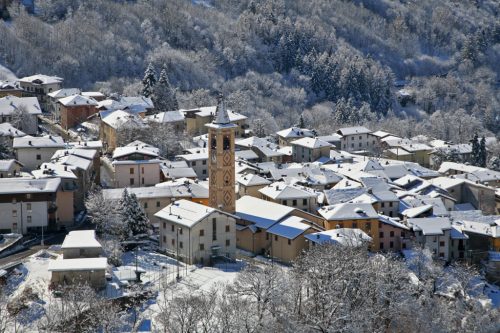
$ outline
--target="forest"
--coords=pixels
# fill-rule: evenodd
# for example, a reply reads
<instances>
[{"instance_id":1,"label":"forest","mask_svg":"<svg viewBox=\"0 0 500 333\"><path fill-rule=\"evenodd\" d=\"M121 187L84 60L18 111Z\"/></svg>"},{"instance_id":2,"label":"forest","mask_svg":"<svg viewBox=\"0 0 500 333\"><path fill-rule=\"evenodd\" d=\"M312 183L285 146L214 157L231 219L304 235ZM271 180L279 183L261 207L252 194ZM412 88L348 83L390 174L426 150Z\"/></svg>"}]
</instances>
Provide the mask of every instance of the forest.
<instances>
[{"instance_id":1,"label":"forest","mask_svg":"<svg viewBox=\"0 0 500 333\"><path fill-rule=\"evenodd\" d=\"M235 0L192 1L186 0L92 0L39 0L32 15L18 5L10 6L0 27L0 63L14 71L19 77L39 72L64 77L66 87L77 87L134 96L141 92L141 80L150 62L156 70L165 69L170 82L177 90L177 97L181 108L214 104L217 92L224 92L229 108L248 116L253 124L260 119L268 133L299 123L301 114L307 126L316 128L320 134L330 133L340 125L364 124L405 136L424 134L456 142L467 142L475 134L490 136L500 134L500 19L500 2L493 0L460 1L444 0L399 1L379 0L271 0L267 1ZM404 107L398 102L397 93L402 88L412 93L414 103Z\"/></svg>"}]
</instances>

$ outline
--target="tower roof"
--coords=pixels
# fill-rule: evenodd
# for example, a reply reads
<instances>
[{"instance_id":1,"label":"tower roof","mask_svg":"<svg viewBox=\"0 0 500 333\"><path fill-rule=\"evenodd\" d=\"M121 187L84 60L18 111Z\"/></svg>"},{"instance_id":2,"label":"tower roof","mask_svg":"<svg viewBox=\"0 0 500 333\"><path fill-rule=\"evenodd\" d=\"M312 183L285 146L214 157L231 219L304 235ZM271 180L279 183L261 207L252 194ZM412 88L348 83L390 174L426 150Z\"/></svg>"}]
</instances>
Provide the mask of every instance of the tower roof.
<instances>
[{"instance_id":1,"label":"tower roof","mask_svg":"<svg viewBox=\"0 0 500 333\"><path fill-rule=\"evenodd\" d=\"M237 125L232 124L229 117L225 104L224 98L222 92L218 97L218 103L216 109L215 116L211 124L207 124L206 126L213 127L234 127Z\"/></svg>"}]
</instances>

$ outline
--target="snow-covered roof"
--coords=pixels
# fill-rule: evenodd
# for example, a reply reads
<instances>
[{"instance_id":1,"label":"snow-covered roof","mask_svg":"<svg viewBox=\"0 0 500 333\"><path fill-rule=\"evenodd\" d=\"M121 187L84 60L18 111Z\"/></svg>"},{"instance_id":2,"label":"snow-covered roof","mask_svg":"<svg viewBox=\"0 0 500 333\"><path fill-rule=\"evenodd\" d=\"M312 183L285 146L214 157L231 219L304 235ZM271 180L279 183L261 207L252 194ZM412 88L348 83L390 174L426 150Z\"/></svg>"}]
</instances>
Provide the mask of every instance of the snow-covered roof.
<instances>
[{"instance_id":1,"label":"snow-covered roof","mask_svg":"<svg viewBox=\"0 0 500 333\"><path fill-rule=\"evenodd\" d=\"M268 233L280 236L289 239L295 239L309 229L311 225L304 223L304 219L300 217L294 216L290 216L279 222L275 224L267 230Z\"/></svg>"},{"instance_id":2,"label":"snow-covered roof","mask_svg":"<svg viewBox=\"0 0 500 333\"><path fill-rule=\"evenodd\" d=\"M188 167L178 167L174 168L162 168L162 172L166 178L175 178L173 179L182 178L197 178L197 174L196 173L192 168Z\"/></svg>"},{"instance_id":3,"label":"snow-covered roof","mask_svg":"<svg viewBox=\"0 0 500 333\"><path fill-rule=\"evenodd\" d=\"M246 186L268 185L271 184L271 181L260 176L255 174L242 174L244 175L239 175L236 180L239 184Z\"/></svg>"},{"instance_id":4,"label":"snow-covered roof","mask_svg":"<svg viewBox=\"0 0 500 333\"><path fill-rule=\"evenodd\" d=\"M127 112L122 110L117 110L106 114L108 115L101 119L105 123L113 128L117 129L118 128L125 125L129 126L138 127L145 127L142 120L139 116Z\"/></svg>"},{"instance_id":5,"label":"snow-covered roof","mask_svg":"<svg viewBox=\"0 0 500 333\"><path fill-rule=\"evenodd\" d=\"M25 133L11 125L10 123L6 122L4 123L0 123L0 137L13 137L11 138L17 137L21 137L26 135Z\"/></svg>"},{"instance_id":6,"label":"snow-covered roof","mask_svg":"<svg viewBox=\"0 0 500 333\"><path fill-rule=\"evenodd\" d=\"M193 154L186 154L176 155L177 160L178 159L181 159L187 161L192 161L207 160L208 158L208 153L195 153Z\"/></svg>"},{"instance_id":7,"label":"snow-covered roof","mask_svg":"<svg viewBox=\"0 0 500 333\"><path fill-rule=\"evenodd\" d=\"M82 248L80 249L89 248L102 248L101 244L97 240L95 236L95 230L75 230L69 232L66 236L60 249L65 249Z\"/></svg>"},{"instance_id":8,"label":"snow-covered roof","mask_svg":"<svg viewBox=\"0 0 500 333\"><path fill-rule=\"evenodd\" d=\"M422 231L423 235L427 236L430 235L444 235L444 230L451 230L451 223L449 218L439 217L433 217L429 218L412 218L408 219L408 224L412 226L414 230Z\"/></svg>"},{"instance_id":9,"label":"snow-covered roof","mask_svg":"<svg viewBox=\"0 0 500 333\"><path fill-rule=\"evenodd\" d=\"M206 107L200 107L198 108L185 110L181 109L180 111L184 112L185 113L194 112L197 116L202 117L208 117L215 116L217 106L210 106ZM226 109L229 119L230 122L234 122L247 119L247 117L239 113Z\"/></svg>"},{"instance_id":10,"label":"snow-covered roof","mask_svg":"<svg viewBox=\"0 0 500 333\"><path fill-rule=\"evenodd\" d=\"M172 192L172 196L177 197L207 198L208 198L208 185L206 182L198 181L186 178L177 178L174 180L168 181L156 184L155 187L166 187L170 188Z\"/></svg>"},{"instance_id":11,"label":"snow-covered roof","mask_svg":"<svg viewBox=\"0 0 500 333\"><path fill-rule=\"evenodd\" d=\"M263 138L255 137L257 136L253 136L248 138L236 140L235 143L236 146L247 147L267 147L271 149L277 149L278 147L277 145Z\"/></svg>"},{"instance_id":12,"label":"snow-covered roof","mask_svg":"<svg viewBox=\"0 0 500 333\"><path fill-rule=\"evenodd\" d=\"M78 168L84 170L89 170L90 166L92 165L92 161L86 158L74 155L67 155L62 157L61 157L54 160L54 162L65 165L69 166L72 169Z\"/></svg>"},{"instance_id":13,"label":"snow-covered roof","mask_svg":"<svg viewBox=\"0 0 500 333\"><path fill-rule=\"evenodd\" d=\"M391 217L381 214L379 214L379 221L383 223L391 226L394 227L406 230L407 230L411 229L407 226L401 223L397 220L395 218Z\"/></svg>"},{"instance_id":14,"label":"snow-covered roof","mask_svg":"<svg viewBox=\"0 0 500 333\"><path fill-rule=\"evenodd\" d=\"M283 138L297 138L310 137L314 137L314 132L311 130L304 128L294 127L292 127L276 132L277 135Z\"/></svg>"},{"instance_id":15,"label":"snow-covered roof","mask_svg":"<svg viewBox=\"0 0 500 333\"><path fill-rule=\"evenodd\" d=\"M97 152L97 150L93 149L87 149L74 148L70 149L65 149L57 150L50 159L53 160L69 155L73 155L77 156L91 160L96 156Z\"/></svg>"},{"instance_id":16,"label":"snow-covered roof","mask_svg":"<svg viewBox=\"0 0 500 333\"><path fill-rule=\"evenodd\" d=\"M37 179L51 178L58 177L64 179L76 179L78 178L72 170L66 166L61 164L49 163L43 163L40 167L40 169L32 170L32 175Z\"/></svg>"},{"instance_id":17,"label":"snow-covered roof","mask_svg":"<svg viewBox=\"0 0 500 333\"><path fill-rule=\"evenodd\" d=\"M93 140L95 141L87 141L69 142L67 143L68 147L74 148L87 149L101 149L103 146L102 141L98 140Z\"/></svg>"},{"instance_id":18,"label":"snow-covered roof","mask_svg":"<svg viewBox=\"0 0 500 333\"><path fill-rule=\"evenodd\" d=\"M236 201L236 215L242 219L252 222L259 228L267 229L295 210L294 208L249 196L244 196Z\"/></svg>"},{"instance_id":19,"label":"snow-covered roof","mask_svg":"<svg viewBox=\"0 0 500 333\"><path fill-rule=\"evenodd\" d=\"M254 151L250 150L240 150L235 152L235 156L238 158L247 160L251 160L258 159L258 156Z\"/></svg>"},{"instance_id":20,"label":"snow-covered roof","mask_svg":"<svg viewBox=\"0 0 500 333\"><path fill-rule=\"evenodd\" d=\"M140 106L146 109L153 109L154 105L151 98L142 96L122 96L119 100L119 102L127 107Z\"/></svg>"},{"instance_id":21,"label":"snow-covered roof","mask_svg":"<svg viewBox=\"0 0 500 333\"><path fill-rule=\"evenodd\" d=\"M132 188L127 188L127 191L131 194L135 194L139 200L140 199L161 198L174 197L172 191L172 187L134 187ZM102 192L104 198L111 200L120 200L123 194L124 188L116 188L114 189L103 189Z\"/></svg>"},{"instance_id":22,"label":"snow-covered roof","mask_svg":"<svg viewBox=\"0 0 500 333\"><path fill-rule=\"evenodd\" d=\"M480 168L475 166L458 163L452 162L443 162L438 170L439 173L444 174L451 170L456 170L461 172L470 173L482 169Z\"/></svg>"},{"instance_id":23,"label":"snow-covered roof","mask_svg":"<svg viewBox=\"0 0 500 333\"><path fill-rule=\"evenodd\" d=\"M79 88L62 88L64 89L60 89L47 94L49 96L53 98L58 99L66 97L73 95L80 94L81 92Z\"/></svg>"},{"instance_id":24,"label":"snow-covered roof","mask_svg":"<svg viewBox=\"0 0 500 333\"><path fill-rule=\"evenodd\" d=\"M0 194L14 194L19 193L23 194L30 193L53 193L57 191L61 183L61 179L59 178L42 179L12 178L0 178Z\"/></svg>"},{"instance_id":25,"label":"snow-covered roof","mask_svg":"<svg viewBox=\"0 0 500 333\"><path fill-rule=\"evenodd\" d=\"M305 235L305 238L314 243L319 244L336 244L344 246L360 246L367 242L371 242L373 239L360 229L352 228L336 228L338 229L333 229L309 234Z\"/></svg>"},{"instance_id":26,"label":"snow-covered roof","mask_svg":"<svg viewBox=\"0 0 500 333\"><path fill-rule=\"evenodd\" d=\"M342 203L337 205L326 206L318 210L319 214L329 221L336 220L345 220L368 219L374 219L378 218L378 215L371 204L367 203Z\"/></svg>"},{"instance_id":27,"label":"snow-covered roof","mask_svg":"<svg viewBox=\"0 0 500 333\"><path fill-rule=\"evenodd\" d=\"M65 106L69 107L70 106L81 106L86 105L93 106L97 106L97 102L92 98L83 96L78 94L73 95L69 96L59 99L59 101L58 102Z\"/></svg>"},{"instance_id":28,"label":"snow-covered roof","mask_svg":"<svg viewBox=\"0 0 500 333\"><path fill-rule=\"evenodd\" d=\"M321 136L316 137L321 140L325 141L329 143L340 142L341 138L342 138L341 135L337 134L338 133L333 133L333 134Z\"/></svg>"},{"instance_id":29,"label":"snow-covered roof","mask_svg":"<svg viewBox=\"0 0 500 333\"><path fill-rule=\"evenodd\" d=\"M101 270L105 270L107 267L107 258L100 258L87 258L67 259L63 259L53 260L49 261L48 271L52 272L71 271L80 271Z\"/></svg>"},{"instance_id":30,"label":"snow-covered roof","mask_svg":"<svg viewBox=\"0 0 500 333\"><path fill-rule=\"evenodd\" d=\"M205 205L199 204L189 200L181 199L169 205L161 210L155 214L156 217L190 228L192 227L214 212L216 211L220 213L232 216L232 215Z\"/></svg>"},{"instance_id":31,"label":"snow-covered roof","mask_svg":"<svg viewBox=\"0 0 500 333\"><path fill-rule=\"evenodd\" d=\"M13 138L13 148L64 148L65 144L63 138L59 136L48 135L41 137L28 136Z\"/></svg>"},{"instance_id":32,"label":"snow-covered roof","mask_svg":"<svg viewBox=\"0 0 500 333\"><path fill-rule=\"evenodd\" d=\"M348 202L353 200L358 197L367 192L367 189L363 187L355 187L351 188L347 188L337 189L333 188L328 190L323 190L326 197L328 205L333 205Z\"/></svg>"},{"instance_id":33,"label":"snow-covered roof","mask_svg":"<svg viewBox=\"0 0 500 333\"><path fill-rule=\"evenodd\" d=\"M169 123L180 122L184 121L185 117L183 112L181 111L168 111L164 112L161 112L157 114L151 115L146 117L147 120L155 122L164 123Z\"/></svg>"},{"instance_id":34,"label":"snow-covered roof","mask_svg":"<svg viewBox=\"0 0 500 333\"><path fill-rule=\"evenodd\" d=\"M376 131L371 133L371 135L375 136L381 139L382 138L392 135L391 133L380 130L378 130Z\"/></svg>"},{"instance_id":35,"label":"snow-covered roof","mask_svg":"<svg viewBox=\"0 0 500 333\"><path fill-rule=\"evenodd\" d=\"M11 115L20 108L24 108L29 114L34 115L38 115L43 113L41 109L37 97L21 97L13 96L9 95L0 99L0 115Z\"/></svg>"},{"instance_id":36,"label":"snow-covered roof","mask_svg":"<svg viewBox=\"0 0 500 333\"><path fill-rule=\"evenodd\" d=\"M317 138L303 137L303 138L296 140L292 141L291 144L301 146L306 148L315 149L326 147L331 147L332 145L331 144L327 142Z\"/></svg>"},{"instance_id":37,"label":"snow-covered roof","mask_svg":"<svg viewBox=\"0 0 500 333\"><path fill-rule=\"evenodd\" d=\"M130 146L118 147L113 151L113 155L112 158L115 159L135 154L146 155L146 156L157 157L159 156L159 149L145 145L140 145L142 146Z\"/></svg>"},{"instance_id":38,"label":"snow-covered roof","mask_svg":"<svg viewBox=\"0 0 500 333\"><path fill-rule=\"evenodd\" d=\"M307 188L295 185L287 184L280 182L275 182L259 190L259 192L266 196L275 200L280 199L280 200L295 199L309 198L316 197L318 194Z\"/></svg>"},{"instance_id":39,"label":"snow-covered roof","mask_svg":"<svg viewBox=\"0 0 500 333\"><path fill-rule=\"evenodd\" d=\"M84 91L80 93L83 96L95 98L104 98L105 96L104 94L98 91Z\"/></svg>"},{"instance_id":40,"label":"snow-covered roof","mask_svg":"<svg viewBox=\"0 0 500 333\"><path fill-rule=\"evenodd\" d=\"M6 172L10 170L16 164L17 164L22 167L22 163L14 159L8 159L6 160L0 160L0 171Z\"/></svg>"},{"instance_id":41,"label":"snow-covered roof","mask_svg":"<svg viewBox=\"0 0 500 333\"><path fill-rule=\"evenodd\" d=\"M354 127L347 127L341 128L337 130L337 134L339 134L343 136L350 135L365 134L373 132L367 128L363 126L356 126Z\"/></svg>"},{"instance_id":42,"label":"snow-covered roof","mask_svg":"<svg viewBox=\"0 0 500 333\"><path fill-rule=\"evenodd\" d=\"M24 77L19 79L18 81L21 82L25 82L37 84L48 84L61 83L64 79L56 76L50 76L42 74L35 74L35 75Z\"/></svg>"}]
</instances>

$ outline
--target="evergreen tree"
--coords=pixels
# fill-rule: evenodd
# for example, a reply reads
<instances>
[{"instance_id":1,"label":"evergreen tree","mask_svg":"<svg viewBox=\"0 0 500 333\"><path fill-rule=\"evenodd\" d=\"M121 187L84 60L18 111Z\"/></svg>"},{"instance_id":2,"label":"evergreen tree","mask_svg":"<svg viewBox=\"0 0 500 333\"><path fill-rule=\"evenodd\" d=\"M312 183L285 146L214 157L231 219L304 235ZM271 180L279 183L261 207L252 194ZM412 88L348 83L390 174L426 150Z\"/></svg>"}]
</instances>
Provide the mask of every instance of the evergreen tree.
<instances>
[{"instance_id":1,"label":"evergreen tree","mask_svg":"<svg viewBox=\"0 0 500 333\"><path fill-rule=\"evenodd\" d=\"M125 239L133 235L141 234L147 232L148 226L149 221L137 198L135 194L129 194L128 190L124 189L122 197L120 201L120 213L122 218L122 222L124 226L124 231L122 237Z\"/></svg>"},{"instance_id":2,"label":"evergreen tree","mask_svg":"<svg viewBox=\"0 0 500 333\"><path fill-rule=\"evenodd\" d=\"M484 136L483 136L479 144L479 155L478 166L482 167L486 167L487 158L486 141Z\"/></svg>"},{"instance_id":3,"label":"evergreen tree","mask_svg":"<svg viewBox=\"0 0 500 333\"><path fill-rule=\"evenodd\" d=\"M476 133L471 141L472 146L471 159L470 163L473 165L478 165L479 163L479 142L477 133Z\"/></svg>"},{"instance_id":4,"label":"evergreen tree","mask_svg":"<svg viewBox=\"0 0 500 333\"><path fill-rule=\"evenodd\" d=\"M301 113L299 120L299 122L298 127L301 128L305 128L305 122L302 114Z\"/></svg>"},{"instance_id":5,"label":"evergreen tree","mask_svg":"<svg viewBox=\"0 0 500 333\"><path fill-rule=\"evenodd\" d=\"M168 78L167 69L164 65L159 76L158 84L154 87L153 92L152 98L155 105L155 109L159 111L169 111L178 110L179 108L178 102L176 96L176 91L171 85Z\"/></svg>"},{"instance_id":6,"label":"evergreen tree","mask_svg":"<svg viewBox=\"0 0 500 333\"><path fill-rule=\"evenodd\" d=\"M149 97L153 94L155 85L156 85L156 73L154 67L152 63L149 63L149 64L145 72L144 79L143 77L142 83L143 87L142 91L142 95L145 97Z\"/></svg>"}]
</instances>

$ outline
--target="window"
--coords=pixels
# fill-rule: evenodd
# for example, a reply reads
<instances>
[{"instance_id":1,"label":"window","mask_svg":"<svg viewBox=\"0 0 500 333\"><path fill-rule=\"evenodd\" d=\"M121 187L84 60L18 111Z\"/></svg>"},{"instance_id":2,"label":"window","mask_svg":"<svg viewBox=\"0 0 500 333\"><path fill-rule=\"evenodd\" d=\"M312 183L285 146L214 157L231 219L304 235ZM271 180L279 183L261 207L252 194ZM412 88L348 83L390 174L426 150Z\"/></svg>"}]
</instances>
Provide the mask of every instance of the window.
<instances>
[{"instance_id":1,"label":"window","mask_svg":"<svg viewBox=\"0 0 500 333\"><path fill-rule=\"evenodd\" d=\"M444 241L440 241L439 245L440 247L444 247L445 246L445 242Z\"/></svg>"},{"instance_id":2,"label":"window","mask_svg":"<svg viewBox=\"0 0 500 333\"><path fill-rule=\"evenodd\" d=\"M405 237L405 232L403 231L401 231L401 237Z\"/></svg>"},{"instance_id":3,"label":"window","mask_svg":"<svg viewBox=\"0 0 500 333\"><path fill-rule=\"evenodd\" d=\"M292 202L293 207L294 206L297 206L297 200L294 199Z\"/></svg>"},{"instance_id":4,"label":"window","mask_svg":"<svg viewBox=\"0 0 500 333\"><path fill-rule=\"evenodd\" d=\"M440 252L442 253L439 253L439 257L442 258L444 258L444 253Z\"/></svg>"},{"instance_id":5,"label":"window","mask_svg":"<svg viewBox=\"0 0 500 333\"><path fill-rule=\"evenodd\" d=\"M164 244L168 242L167 241L166 236L163 236L163 242Z\"/></svg>"},{"instance_id":6,"label":"window","mask_svg":"<svg viewBox=\"0 0 500 333\"><path fill-rule=\"evenodd\" d=\"M225 231L228 232L230 232L230 226L228 225L225 226Z\"/></svg>"},{"instance_id":7,"label":"window","mask_svg":"<svg viewBox=\"0 0 500 333\"><path fill-rule=\"evenodd\" d=\"M28 211L31 211L32 209L31 203L27 203L26 206Z\"/></svg>"},{"instance_id":8,"label":"window","mask_svg":"<svg viewBox=\"0 0 500 333\"><path fill-rule=\"evenodd\" d=\"M393 207L393 202L389 202L389 207Z\"/></svg>"},{"instance_id":9,"label":"window","mask_svg":"<svg viewBox=\"0 0 500 333\"><path fill-rule=\"evenodd\" d=\"M183 246L183 242L181 240L179 243L179 246L182 250Z\"/></svg>"},{"instance_id":10,"label":"window","mask_svg":"<svg viewBox=\"0 0 500 333\"><path fill-rule=\"evenodd\" d=\"M365 223L365 229L367 230L371 230L371 224L369 223Z\"/></svg>"},{"instance_id":11,"label":"window","mask_svg":"<svg viewBox=\"0 0 500 333\"><path fill-rule=\"evenodd\" d=\"M357 222L353 222L352 224L352 228L357 228Z\"/></svg>"},{"instance_id":12,"label":"window","mask_svg":"<svg viewBox=\"0 0 500 333\"><path fill-rule=\"evenodd\" d=\"M26 193L26 198L29 199L31 199L31 195L29 192L27 195Z\"/></svg>"},{"instance_id":13,"label":"window","mask_svg":"<svg viewBox=\"0 0 500 333\"><path fill-rule=\"evenodd\" d=\"M141 181L144 186L144 177L142 177Z\"/></svg>"},{"instance_id":14,"label":"window","mask_svg":"<svg viewBox=\"0 0 500 333\"><path fill-rule=\"evenodd\" d=\"M27 223L31 223L32 221L32 217L31 216L27 216Z\"/></svg>"},{"instance_id":15,"label":"window","mask_svg":"<svg viewBox=\"0 0 500 333\"><path fill-rule=\"evenodd\" d=\"M266 233L266 240L269 240L269 233Z\"/></svg>"},{"instance_id":16,"label":"window","mask_svg":"<svg viewBox=\"0 0 500 333\"><path fill-rule=\"evenodd\" d=\"M283 205L287 205L287 200L283 200Z\"/></svg>"},{"instance_id":17,"label":"window","mask_svg":"<svg viewBox=\"0 0 500 333\"><path fill-rule=\"evenodd\" d=\"M144 167L141 167L141 170L144 175Z\"/></svg>"},{"instance_id":18,"label":"window","mask_svg":"<svg viewBox=\"0 0 500 333\"><path fill-rule=\"evenodd\" d=\"M205 168L203 171L202 169L202 174L206 174L207 172L207 171Z\"/></svg>"},{"instance_id":19,"label":"window","mask_svg":"<svg viewBox=\"0 0 500 333\"><path fill-rule=\"evenodd\" d=\"M163 222L163 229L166 229L166 222Z\"/></svg>"},{"instance_id":20,"label":"window","mask_svg":"<svg viewBox=\"0 0 500 333\"><path fill-rule=\"evenodd\" d=\"M362 143L360 141L359 146L360 147L362 147Z\"/></svg>"},{"instance_id":21,"label":"window","mask_svg":"<svg viewBox=\"0 0 500 333\"><path fill-rule=\"evenodd\" d=\"M204 244L199 244L199 249L200 251L204 251Z\"/></svg>"},{"instance_id":22,"label":"window","mask_svg":"<svg viewBox=\"0 0 500 333\"><path fill-rule=\"evenodd\" d=\"M362 136L359 136L359 139L362 140Z\"/></svg>"},{"instance_id":23,"label":"window","mask_svg":"<svg viewBox=\"0 0 500 333\"><path fill-rule=\"evenodd\" d=\"M437 238L435 235L433 238L433 242L437 242Z\"/></svg>"},{"instance_id":24,"label":"window","mask_svg":"<svg viewBox=\"0 0 500 333\"><path fill-rule=\"evenodd\" d=\"M204 236L204 229L200 229L199 234L200 237Z\"/></svg>"},{"instance_id":25,"label":"window","mask_svg":"<svg viewBox=\"0 0 500 333\"><path fill-rule=\"evenodd\" d=\"M381 204L382 209L383 207L384 209L385 204L383 201Z\"/></svg>"},{"instance_id":26,"label":"window","mask_svg":"<svg viewBox=\"0 0 500 333\"><path fill-rule=\"evenodd\" d=\"M144 204L144 209L147 209L148 207L148 205L146 201Z\"/></svg>"},{"instance_id":27,"label":"window","mask_svg":"<svg viewBox=\"0 0 500 333\"><path fill-rule=\"evenodd\" d=\"M160 207L160 201L157 201L156 203L156 207Z\"/></svg>"},{"instance_id":28,"label":"window","mask_svg":"<svg viewBox=\"0 0 500 333\"><path fill-rule=\"evenodd\" d=\"M383 238L384 237L384 233L383 232L379 232L379 238Z\"/></svg>"},{"instance_id":29,"label":"window","mask_svg":"<svg viewBox=\"0 0 500 333\"><path fill-rule=\"evenodd\" d=\"M215 241L217 240L217 237L216 232L217 234L217 229L216 218L213 218L212 221L212 240Z\"/></svg>"},{"instance_id":30,"label":"window","mask_svg":"<svg viewBox=\"0 0 500 333\"><path fill-rule=\"evenodd\" d=\"M206 159L205 161L204 159L202 162L202 165L206 165L207 163Z\"/></svg>"},{"instance_id":31,"label":"window","mask_svg":"<svg viewBox=\"0 0 500 333\"><path fill-rule=\"evenodd\" d=\"M17 217L17 210L13 210L12 212L12 216L15 217Z\"/></svg>"},{"instance_id":32,"label":"window","mask_svg":"<svg viewBox=\"0 0 500 333\"><path fill-rule=\"evenodd\" d=\"M351 140L354 140L354 137L351 137Z\"/></svg>"},{"instance_id":33,"label":"window","mask_svg":"<svg viewBox=\"0 0 500 333\"><path fill-rule=\"evenodd\" d=\"M130 185L134 185L134 178L130 178Z\"/></svg>"},{"instance_id":34,"label":"window","mask_svg":"<svg viewBox=\"0 0 500 333\"><path fill-rule=\"evenodd\" d=\"M226 247L229 247L230 245L230 241L228 238L225 242Z\"/></svg>"},{"instance_id":35,"label":"window","mask_svg":"<svg viewBox=\"0 0 500 333\"><path fill-rule=\"evenodd\" d=\"M175 240L173 237L171 241L172 246L175 246Z\"/></svg>"},{"instance_id":36,"label":"window","mask_svg":"<svg viewBox=\"0 0 500 333\"><path fill-rule=\"evenodd\" d=\"M37 160L41 160L41 155L39 154L37 154L36 157Z\"/></svg>"},{"instance_id":37,"label":"window","mask_svg":"<svg viewBox=\"0 0 500 333\"><path fill-rule=\"evenodd\" d=\"M383 249L384 247L384 243L381 242L380 245L380 249Z\"/></svg>"},{"instance_id":38,"label":"window","mask_svg":"<svg viewBox=\"0 0 500 333\"><path fill-rule=\"evenodd\" d=\"M307 205L307 199L303 199L303 204L304 206Z\"/></svg>"},{"instance_id":39,"label":"window","mask_svg":"<svg viewBox=\"0 0 500 333\"><path fill-rule=\"evenodd\" d=\"M175 228L173 224L171 226L171 231L174 232L175 230Z\"/></svg>"},{"instance_id":40,"label":"window","mask_svg":"<svg viewBox=\"0 0 500 333\"><path fill-rule=\"evenodd\" d=\"M394 231L390 231L390 237L394 237Z\"/></svg>"},{"instance_id":41,"label":"window","mask_svg":"<svg viewBox=\"0 0 500 333\"><path fill-rule=\"evenodd\" d=\"M354 144L352 142L351 144L351 148L354 148Z\"/></svg>"},{"instance_id":42,"label":"window","mask_svg":"<svg viewBox=\"0 0 500 333\"><path fill-rule=\"evenodd\" d=\"M390 248L392 249L394 246L394 242L392 241L390 241Z\"/></svg>"},{"instance_id":43,"label":"window","mask_svg":"<svg viewBox=\"0 0 500 333\"><path fill-rule=\"evenodd\" d=\"M134 174L134 168L130 168L129 171L130 174Z\"/></svg>"},{"instance_id":44,"label":"window","mask_svg":"<svg viewBox=\"0 0 500 333\"><path fill-rule=\"evenodd\" d=\"M182 235L183 233L183 229L181 228L179 228L179 234Z\"/></svg>"},{"instance_id":45,"label":"window","mask_svg":"<svg viewBox=\"0 0 500 333\"><path fill-rule=\"evenodd\" d=\"M274 237L275 241L278 241L278 236L276 234Z\"/></svg>"},{"instance_id":46,"label":"window","mask_svg":"<svg viewBox=\"0 0 500 333\"><path fill-rule=\"evenodd\" d=\"M191 165L194 166L196 166L196 161L192 161Z\"/></svg>"},{"instance_id":47,"label":"window","mask_svg":"<svg viewBox=\"0 0 500 333\"><path fill-rule=\"evenodd\" d=\"M230 140L229 136L224 136L223 139L223 150L229 150L231 147Z\"/></svg>"}]
</instances>

